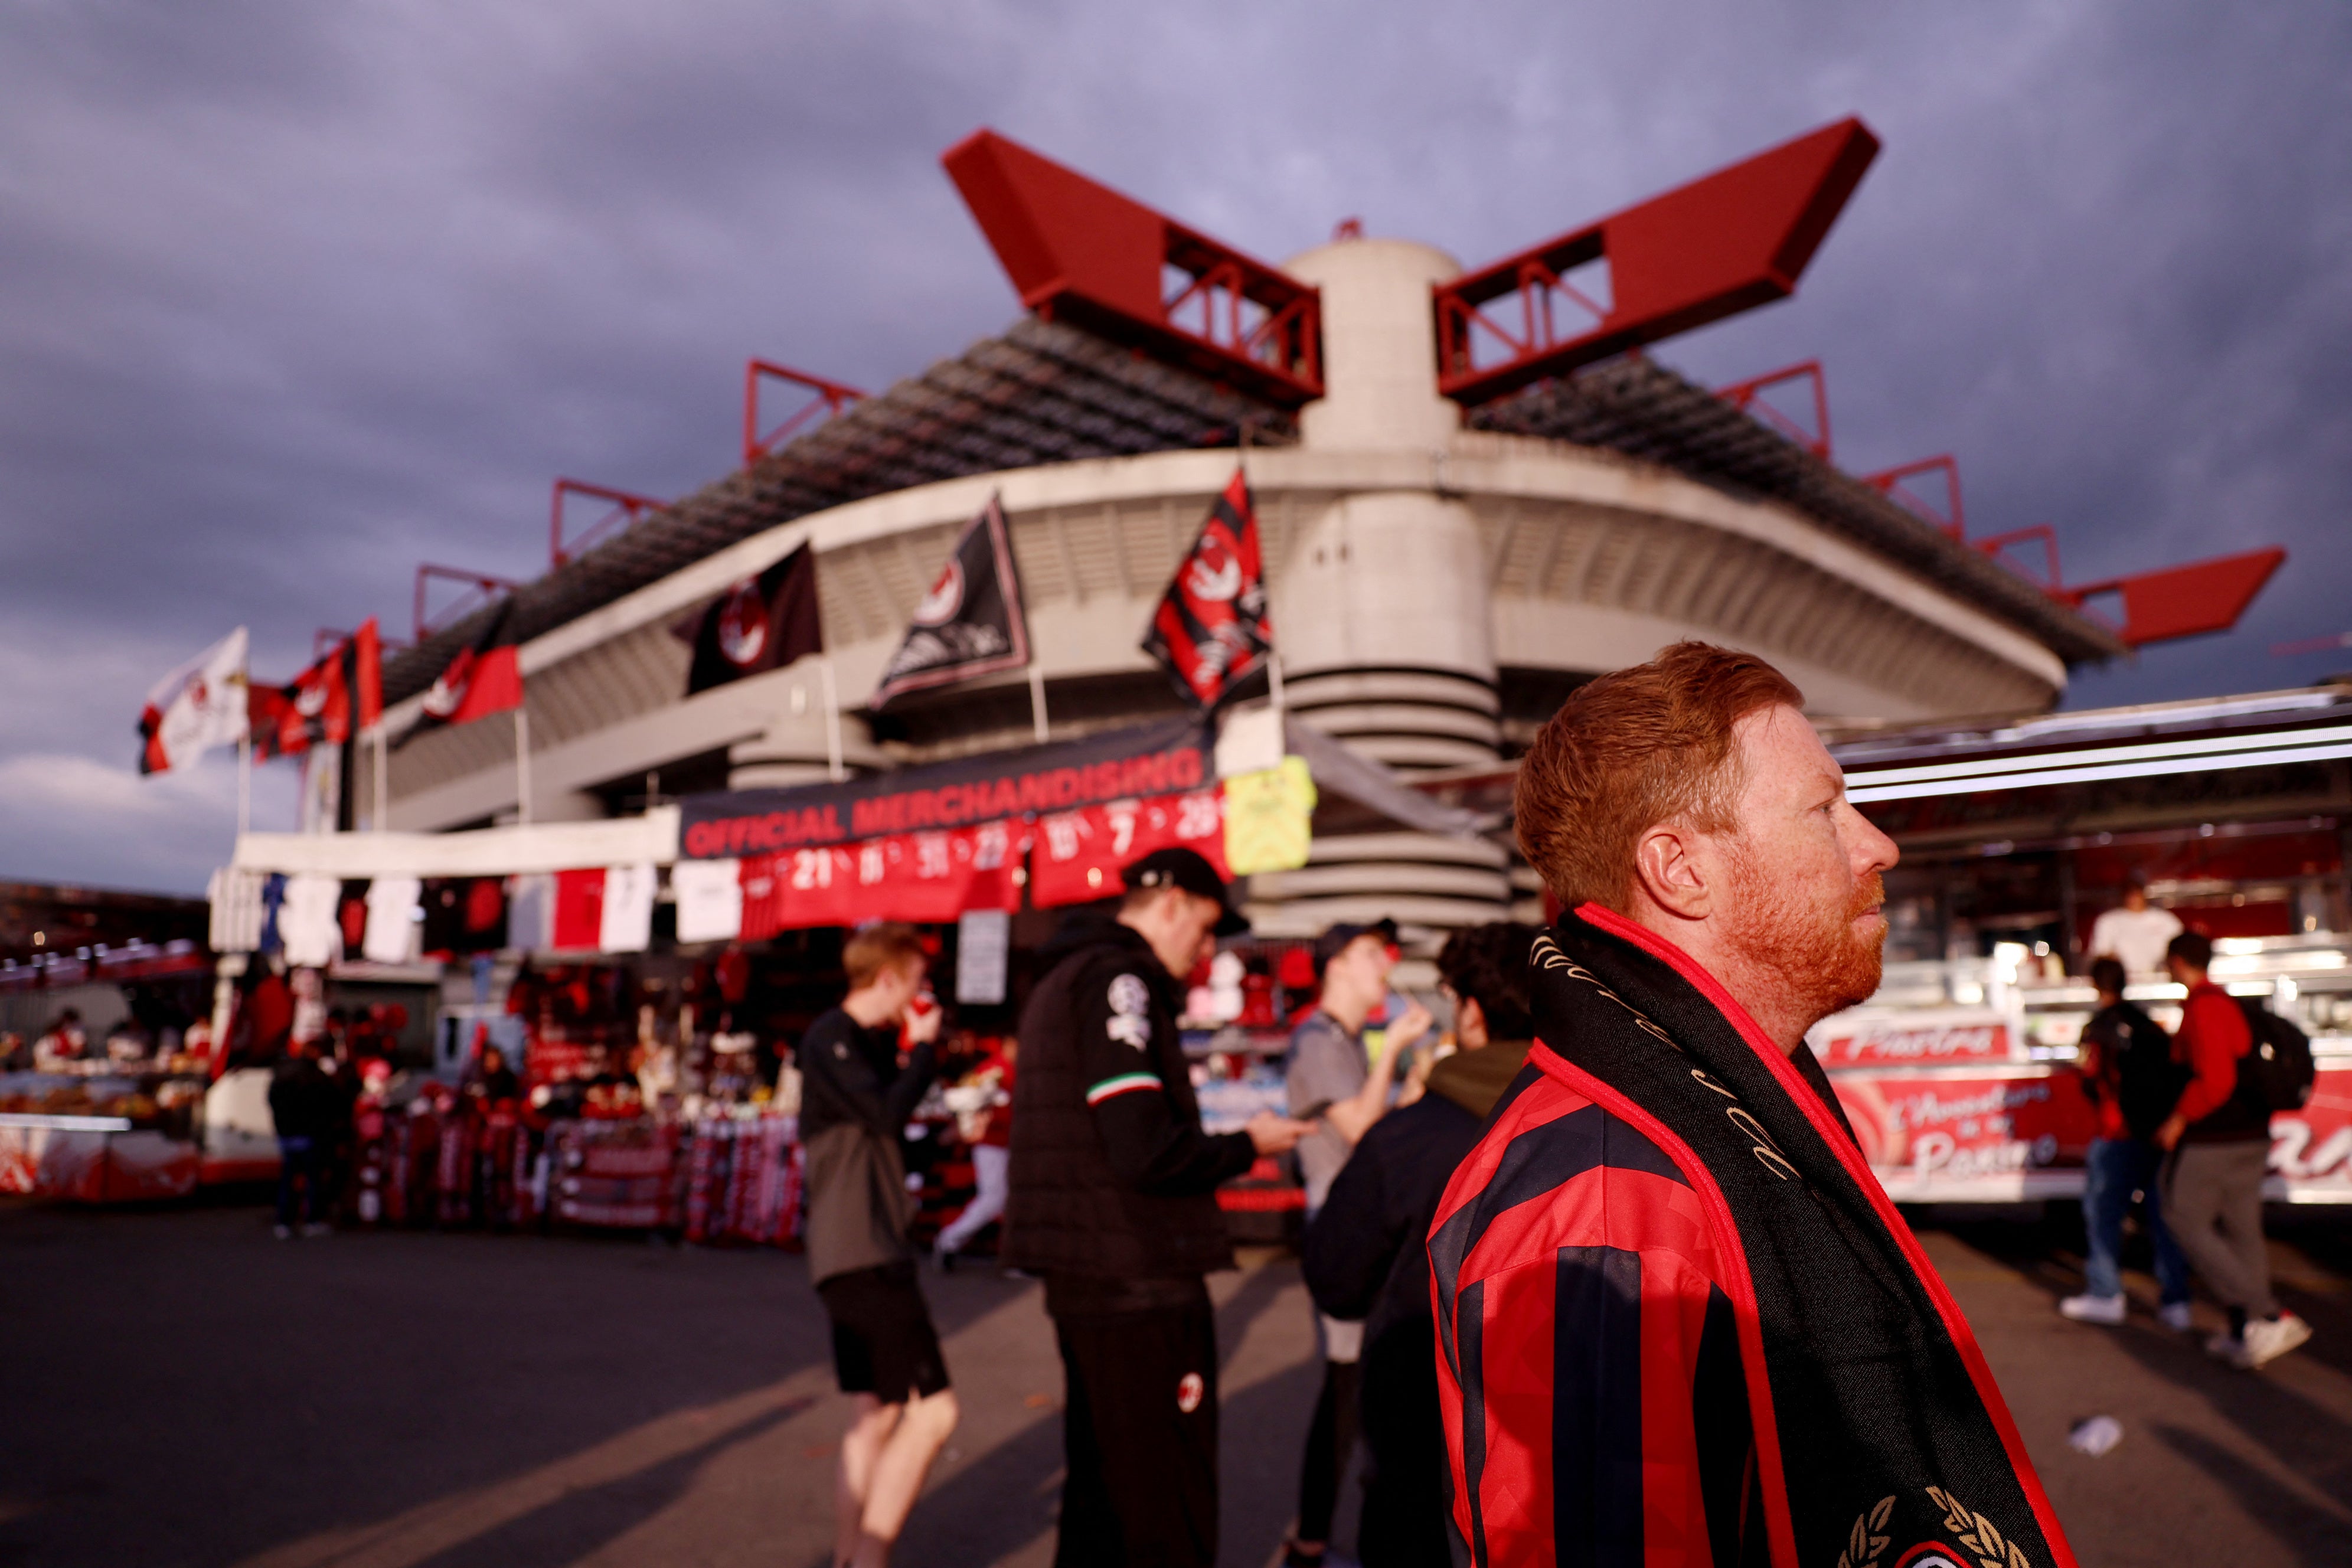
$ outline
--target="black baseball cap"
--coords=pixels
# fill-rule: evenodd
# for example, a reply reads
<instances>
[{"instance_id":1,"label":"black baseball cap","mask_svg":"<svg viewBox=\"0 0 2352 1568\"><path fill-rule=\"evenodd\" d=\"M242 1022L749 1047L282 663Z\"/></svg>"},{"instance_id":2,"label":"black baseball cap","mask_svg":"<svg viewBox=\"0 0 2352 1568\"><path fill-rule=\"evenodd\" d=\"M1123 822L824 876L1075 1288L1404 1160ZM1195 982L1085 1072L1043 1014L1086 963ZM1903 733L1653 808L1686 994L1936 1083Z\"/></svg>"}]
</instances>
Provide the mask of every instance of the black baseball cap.
<instances>
[{"instance_id":1,"label":"black baseball cap","mask_svg":"<svg viewBox=\"0 0 2352 1568\"><path fill-rule=\"evenodd\" d=\"M1213 928L1213 935L1224 937L1244 934L1250 930L1247 921L1231 907L1229 886L1205 857L1189 847L1171 847L1152 852L1129 864L1122 871L1123 885L1131 891L1173 886L1186 892L1217 902L1225 911Z\"/></svg>"},{"instance_id":2,"label":"black baseball cap","mask_svg":"<svg viewBox=\"0 0 2352 1568\"><path fill-rule=\"evenodd\" d=\"M1398 942L1398 929L1393 920L1384 918L1371 923L1339 923L1328 928L1316 939L1312 952L1314 971L1318 980L1328 963L1356 939L1368 934L1380 936L1385 944L1394 946Z\"/></svg>"}]
</instances>

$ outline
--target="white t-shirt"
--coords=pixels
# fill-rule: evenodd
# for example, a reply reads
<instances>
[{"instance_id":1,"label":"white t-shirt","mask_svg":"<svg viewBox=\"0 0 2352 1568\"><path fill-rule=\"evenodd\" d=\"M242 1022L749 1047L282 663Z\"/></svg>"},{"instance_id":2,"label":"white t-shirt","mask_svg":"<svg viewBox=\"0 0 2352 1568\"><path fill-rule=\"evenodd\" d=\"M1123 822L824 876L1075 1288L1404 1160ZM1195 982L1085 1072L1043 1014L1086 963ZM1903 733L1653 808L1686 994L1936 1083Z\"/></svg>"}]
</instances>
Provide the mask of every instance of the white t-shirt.
<instances>
[{"instance_id":1,"label":"white t-shirt","mask_svg":"<svg viewBox=\"0 0 2352 1568\"><path fill-rule=\"evenodd\" d=\"M2121 907L2098 915L2092 931L2092 957L2113 956L2122 963L2127 973L2140 973L2162 971L2168 942L2184 929L2181 921L2170 910L2152 906L2137 912Z\"/></svg>"}]
</instances>

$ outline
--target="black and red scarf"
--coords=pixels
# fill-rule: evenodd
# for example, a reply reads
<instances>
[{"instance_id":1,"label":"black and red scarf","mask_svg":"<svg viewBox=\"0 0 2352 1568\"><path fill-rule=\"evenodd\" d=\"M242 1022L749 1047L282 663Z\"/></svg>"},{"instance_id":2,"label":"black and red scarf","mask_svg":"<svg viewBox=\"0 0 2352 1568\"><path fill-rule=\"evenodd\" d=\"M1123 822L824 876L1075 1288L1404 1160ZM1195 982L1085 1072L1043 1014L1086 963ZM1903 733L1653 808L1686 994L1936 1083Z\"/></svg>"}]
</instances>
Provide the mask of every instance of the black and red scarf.
<instances>
[{"instance_id":1,"label":"black and red scarf","mask_svg":"<svg viewBox=\"0 0 2352 1568\"><path fill-rule=\"evenodd\" d=\"M1535 948L1535 997L1543 1068L1651 1138L1685 1174L1706 1208L1737 1316L1772 1563L1784 1568L1887 1568L1947 1562L1963 1568L2072 1568L2075 1561L1971 1331L1916 1240L1869 1169L1813 1053L1783 1054L1713 977L1668 941L1590 903L1565 917Z\"/></svg>"}]
</instances>

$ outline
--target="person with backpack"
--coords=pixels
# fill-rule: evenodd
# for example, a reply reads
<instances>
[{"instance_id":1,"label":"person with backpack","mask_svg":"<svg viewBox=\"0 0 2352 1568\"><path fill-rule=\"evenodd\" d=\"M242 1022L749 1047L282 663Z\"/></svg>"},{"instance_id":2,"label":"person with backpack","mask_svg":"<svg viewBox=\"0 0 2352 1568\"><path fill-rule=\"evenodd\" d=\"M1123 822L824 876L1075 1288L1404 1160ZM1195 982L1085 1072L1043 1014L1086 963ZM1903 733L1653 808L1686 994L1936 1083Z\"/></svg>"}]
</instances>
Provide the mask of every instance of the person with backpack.
<instances>
[{"instance_id":1,"label":"person with backpack","mask_svg":"<svg viewBox=\"0 0 2352 1568\"><path fill-rule=\"evenodd\" d=\"M2209 978L2213 945L2203 934L2184 931L2167 946L2167 969L2188 992L2171 1056L2193 1074L2169 1115L2157 1128L2153 1141L2169 1155L2163 1173L2161 1202L2183 1251L2229 1312L2229 1328L2207 1342L2207 1352L2242 1369L2254 1369L2298 1347L2312 1336L2307 1321L2281 1309L2271 1288L2262 1209L2272 1110L2258 1065L2255 1032L2236 1000Z\"/></svg>"},{"instance_id":2,"label":"person with backpack","mask_svg":"<svg viewBox=\"0 0 2352 1568\"><path fill-rule=\"evenodd\" d=\"M2084 1292L2060 1300L2059 1311L2069 1320L2111 1326L2123 1324L2127 1311L2118 1265L2123 1223L2136 1194L2143 1195L2145 1221L2153 1248L2161 1299L2158 1318L2166 1328L2184 1332L2190 1329L2189 1266L2164 1217L2157 1178L2162 1156L2151 1139L2179 1096L2186 1077L2171 1058L2172 1040L2143 1010L2123 997L2126 973L2121 962L2111 956L2096 959L2090 969L2100 1006L2082 1032L2080 1066L2084 1089L2097 1113L2098 1131L2086 1154L2083 1210L2086 1237Z\"/></svg>"}]
</instances>

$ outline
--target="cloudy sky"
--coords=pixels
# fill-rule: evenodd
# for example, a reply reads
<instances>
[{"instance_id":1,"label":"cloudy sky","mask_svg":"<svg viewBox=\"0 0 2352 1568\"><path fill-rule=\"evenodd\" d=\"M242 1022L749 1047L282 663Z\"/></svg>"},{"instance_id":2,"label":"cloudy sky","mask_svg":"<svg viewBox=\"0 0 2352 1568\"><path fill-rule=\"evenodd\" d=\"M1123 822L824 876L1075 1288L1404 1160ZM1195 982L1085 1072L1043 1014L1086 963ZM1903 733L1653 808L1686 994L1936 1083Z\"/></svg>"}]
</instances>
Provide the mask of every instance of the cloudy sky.
<instances>
[{"instance_id":1,"label":"cloudy sky","mask_svg":"<svg viewBox=\"0 0 2352 1568\"><path fill-rule=\"evenodd\" d=\"M251 626L257 675L290 676L319 626L404 626L419 560L527 576L544 567L547 487L557 473L669 496L721 475L734 461L742 361L756 353L875 388L1005 326L1016 306L936 155L986 123L1272 259L1323 241L1342 216L1481 262L1849 112L1863 115L1886 146L1793 300L1671 342L1659 356L1714 383L1816 355L1828 366L1838 461L1857 473L1946 449L1959 455L1972 531L2055 523L2073 582L2277 542L2293 558L2239 632L2079 677L2072 701L2096 704L2281 686L2352 666L2352 653L2273 658L2273 642L2352 629L2352 11L2334 0L2235 7L2163 4L1463 5L1339 4L856 4L143 5L19 0L0 22L0 876L196 889L234 831L235 768L224 754L181 776L136 778L132 723L150 681L236 624ZM291 822L291 769L261 772L256 825Z\"/></svg>"}]
</instances>

